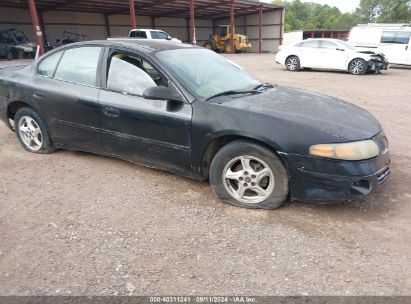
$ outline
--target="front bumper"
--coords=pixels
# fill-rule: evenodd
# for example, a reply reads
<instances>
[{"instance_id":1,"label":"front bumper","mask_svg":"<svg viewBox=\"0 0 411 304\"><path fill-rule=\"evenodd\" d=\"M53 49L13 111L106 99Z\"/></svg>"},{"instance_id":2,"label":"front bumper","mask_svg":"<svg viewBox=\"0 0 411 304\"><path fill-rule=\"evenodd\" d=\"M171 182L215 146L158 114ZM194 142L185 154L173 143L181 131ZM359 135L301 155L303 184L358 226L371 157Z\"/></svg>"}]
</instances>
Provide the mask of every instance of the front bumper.
<instances>
[{"instance_id":1,"label":"front bumper","mask_svg":"<svg viewBox=\"0 0 411 304\"><path fill-rule=\"evenodd\" d=\"M388 70L389 66L389 62L385 60L381 60L373 59L368 62L369 69L372 71L375 71Z\"/></svg>"},{"instance_id":2,"label":"front bumper","mask_svg":"<svg viewBox=\"0 0 411 304\"><path fill-rule=\"evenodd\" d=\"M315 201L323 203L332 203L336 201L359 199L366 197L378 187L386 182L390 174L390 156L387 149L384 153L370 160L358 161L347 161L321 158L317 157L293 154L281 154L282 159L286 164L288 169L290 181L290 198L293 200L306 201Z\"/></svg>"}]
</instances>

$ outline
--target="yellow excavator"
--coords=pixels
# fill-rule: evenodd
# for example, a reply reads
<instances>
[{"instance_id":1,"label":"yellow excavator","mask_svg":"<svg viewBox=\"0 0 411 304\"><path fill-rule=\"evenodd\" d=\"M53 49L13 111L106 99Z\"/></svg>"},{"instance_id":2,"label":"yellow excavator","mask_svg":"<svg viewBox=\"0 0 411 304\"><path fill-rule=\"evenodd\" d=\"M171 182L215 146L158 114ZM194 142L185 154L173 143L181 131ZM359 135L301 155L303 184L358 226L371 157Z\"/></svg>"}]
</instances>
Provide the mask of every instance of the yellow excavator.
<instances>
[{"instance_id":1,"label":"yellow excavator","mask_svg":"<svg viewBox=\"0 0 411 304\"><path fill-rule=\"evenodd\" d=\"M218 33L214 35L210 35L209 39L204 45L205 48L219 52L223 52L230 53L233 51L233 47L231 41L231 36L232 34L230 30L231 26L229 25L220 25L218 28ZM234 52L242 52L248 50L252 45L248 41L248 37L244 35L236 34L234 29Z\"/></svg>"}]
</instances>

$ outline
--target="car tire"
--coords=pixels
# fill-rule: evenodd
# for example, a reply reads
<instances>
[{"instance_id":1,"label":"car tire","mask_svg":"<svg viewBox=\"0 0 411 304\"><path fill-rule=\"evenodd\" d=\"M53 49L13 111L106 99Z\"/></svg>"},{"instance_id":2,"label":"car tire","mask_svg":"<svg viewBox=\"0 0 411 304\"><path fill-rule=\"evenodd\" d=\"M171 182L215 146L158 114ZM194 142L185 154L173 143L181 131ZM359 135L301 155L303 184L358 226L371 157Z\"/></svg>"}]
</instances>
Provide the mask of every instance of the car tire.
<instances>
[{"instance_id":1,"label":"car tire","mask_svg":"<svg viewBox=\"0 0 411 304\"><path fill-rule=\"evenodd\" d=\"M354 75L364 75L367 73L368 69L368 65L366 61L360 58L355 58L357 59L353 59L349 64L349 72Z\"/></svg>"},{"instance_id":2,"label":"car tire","mask_svg":"<svg viewBox=\"0 0 411 304\"><path fill-rule=\"evenodd\" d=\"M15 131L18 138L24 149L29 152L41 154L48 154L53 152L56 150L53 145L46 127L39 115L31 108L26 107L18 110L14 118Z\"/></svg>"},{"instance_id":3,"label":"car tire","mask_svg":"<svg viewBox=\"0 0 411 304\"><path fill-rule=\"evenodd\" d=\"M286 59L285 64L288 71L293 71L291 72L299 71L301 68L300 61L299 57L295 56L290 56Z\"/></svg>"},{"instance_id":4,"label":"car tire","mask_svg":"<svg viewBox=\"0 0 411 304\"><path fill-rule=\"evenodd\" d=\"M14 56L12 52L10 50L7 54L7 60L13 60L14 58Z\"/></svg>"},{"instance_id":5,"label":"car tire","mask_svg":"<svg viewBox=\"0 0 411 304\"><path fill-rule=\"evenodd\" d=\"M221 201L239 207L255 209L275 209L282 206L288 194L288 177L286 169L280 159L271 150L249 141L240 140L229 143L219 150L211 162L209 178L212 189Z\"/></svg>"},{"instance_id":6,"label":"car tire","mask_svg":"<svg viewBox=\"0 0 411 304\"><path fill-rule=\"evenodd\" d=\"M226 42L224 46L224 52L228 54L231 54L231 52L236 53L237 53L237 49L235 45L233 47L231 42Z\"/></svg>"}]
</instances>

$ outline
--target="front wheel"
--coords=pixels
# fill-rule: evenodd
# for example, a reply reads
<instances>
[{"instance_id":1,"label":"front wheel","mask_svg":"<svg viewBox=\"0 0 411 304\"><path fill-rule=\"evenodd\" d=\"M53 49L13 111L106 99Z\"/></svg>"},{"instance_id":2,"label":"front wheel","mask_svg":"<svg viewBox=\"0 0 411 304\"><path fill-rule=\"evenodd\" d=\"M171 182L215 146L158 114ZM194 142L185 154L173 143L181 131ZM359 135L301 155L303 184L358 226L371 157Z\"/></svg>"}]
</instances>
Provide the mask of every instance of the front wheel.
<instances>
[{"instance_id":1,"label":"front wheel","mask_svg":"<svg viewBox=\"0 0 411 304\"><path fill-rule=\"evenodd\" d=\"M286 59L286 66L287 70L292 71L299 71L301 67L300 65L300 61L299 57L295 56L291 56Z\"/></svg>"},{"instance_id":2,"label":"front wheel","mask_svg":"<svg viewBox=\"0 0 411 304\"><path fill-rule=\"evenodd\" d=\"M358 58L353 60L352 60L349 65L349 72L354 75L363 75L367 73L368 67L367 63L365 60Z\"/></svg>"},{"instance_id":3,"label":"front wheel","mask_svg":"<svg viewBox=\"0 0 411 304\"><path fill-rule=\"evenodd\" d=\"M43 154L51 153L55 151L55 149L52 143L47 130L43 122L37 113L30 108L20 108L17 112L14 119L14 123L17 137L25 150L29 152Z\"/></svg>"},{"instance_id":4,"label":"front wheel","mask_svg":"<svg viewBox=\"0 0 411 304\"><path fill-rule=\"evenodd\" d=\"M284 202L288 194L288 175L280 159L271 151L261 146L251 142L245 141L235 141L223 147L215 156L211 164L209 177L211 186L214 192L219 198L223 202L236 206L246 208L275 209L281 206Z\"/></svg>"}]
</instances>

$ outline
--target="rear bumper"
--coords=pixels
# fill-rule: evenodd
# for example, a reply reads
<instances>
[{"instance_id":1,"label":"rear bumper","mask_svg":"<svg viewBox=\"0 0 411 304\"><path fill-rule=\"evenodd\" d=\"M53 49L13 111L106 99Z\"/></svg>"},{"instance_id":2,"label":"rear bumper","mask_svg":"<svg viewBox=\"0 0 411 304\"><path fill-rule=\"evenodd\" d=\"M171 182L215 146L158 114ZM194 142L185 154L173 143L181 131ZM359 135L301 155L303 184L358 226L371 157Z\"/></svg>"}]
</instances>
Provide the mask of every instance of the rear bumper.
<instances>
[{"instance_id":1,"label":"rear bumper","mask_svg":"<svg viewBox=\"0 0 411 304\"><path fill-rule=\"evenodd\" d=\"M390 156L388 150L386 152L373 159L361 161L344 161L292 154L282 154L283 161L287 164L290 180L290 196L292 200L309 201L315 201L321 203L332 203L336 201L351 200L364 198L371 193L378 187L386 182L390 174Z\"/></svg>"}]
</instances>

